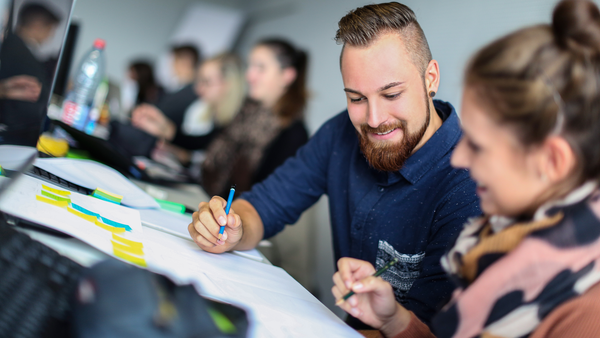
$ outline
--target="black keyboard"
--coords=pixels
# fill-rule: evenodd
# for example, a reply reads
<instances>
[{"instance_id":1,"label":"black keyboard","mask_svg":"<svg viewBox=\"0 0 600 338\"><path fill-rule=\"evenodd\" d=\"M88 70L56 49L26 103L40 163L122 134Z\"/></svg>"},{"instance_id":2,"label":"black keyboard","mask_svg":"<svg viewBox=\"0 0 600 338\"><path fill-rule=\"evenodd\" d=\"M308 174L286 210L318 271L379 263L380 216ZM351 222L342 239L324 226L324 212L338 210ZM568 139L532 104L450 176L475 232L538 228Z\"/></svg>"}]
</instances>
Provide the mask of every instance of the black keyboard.
<instances>
[{"instance_id":1,"label":"black keyboard","mask_svg":"<svg viewBox=\"0 0 600 338\"><path fill-rule=\"evenodd\" d=\"M86 188L70 182L59 177L43 169L33 166L30 170L26 172L26 174L40 179L54 184L62 187L71 191L77 192L82 194L89 195L92 193L92 190Z\"/></svg>"},{"instance_id":2,"label":"black keyboard","mask_svg":"<svg viewBox=\"0 0 600 338\"><path fill-rule=\"evenodd\" d=\"M62 256L47 246L12 228L7 224L4 215L0 214L0 337L26 338L31 337L70 337L69 321L71 309L71 299L77 286L77 282L85 268L66 257Z\"/></svg>"}]
</instances>

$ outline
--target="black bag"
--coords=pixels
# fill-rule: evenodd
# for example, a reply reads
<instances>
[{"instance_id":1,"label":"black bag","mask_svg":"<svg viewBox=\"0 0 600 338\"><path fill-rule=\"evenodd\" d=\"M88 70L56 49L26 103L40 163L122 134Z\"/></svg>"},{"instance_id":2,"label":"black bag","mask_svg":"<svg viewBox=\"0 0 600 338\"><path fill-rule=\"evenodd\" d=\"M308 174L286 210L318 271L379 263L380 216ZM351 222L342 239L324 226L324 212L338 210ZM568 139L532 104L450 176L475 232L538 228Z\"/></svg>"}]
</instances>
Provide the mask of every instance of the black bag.
<instances>
[{"instance_id":1,"label":"black bag","mask_svg":"<svg viewBox=\"0 0 600 338\"><path fill-rule=\"evenodd\" d=\"M187 337L201 338L208 337L245 337L248 329L248 322L245 311L233 306L208 300L200 296L192 285L177 286L166 277L111 259L95 265L82 276L75 295L72 326L75 337L97 338L142 337L146 338Z\"/></svg>"}]
</instances>

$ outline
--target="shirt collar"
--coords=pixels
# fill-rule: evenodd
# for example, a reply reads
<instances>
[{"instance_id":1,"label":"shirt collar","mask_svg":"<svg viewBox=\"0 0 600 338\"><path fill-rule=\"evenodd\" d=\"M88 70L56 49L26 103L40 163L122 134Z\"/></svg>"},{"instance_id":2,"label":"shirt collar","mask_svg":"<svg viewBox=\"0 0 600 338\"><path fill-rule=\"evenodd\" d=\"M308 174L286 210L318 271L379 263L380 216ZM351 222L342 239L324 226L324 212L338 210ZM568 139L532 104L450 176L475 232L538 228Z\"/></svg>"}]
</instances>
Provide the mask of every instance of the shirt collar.
<instances>
[{"instance_id":1,"label":"shirt collar","mask_svg":"<svg viewBox=\"0 0 600 338\"><path fill-rule=\"evenodd\" d=\"M388 178L388 184L396 183L400 178L400 175L412 184L416 183L444 157L456 145L462 134L459 119L453 106L448 102L437 100L433 100L434 106L437 112L443 121L442 125L426 143L416 152L409 157L402 168L397 172L389 173Z\"/></svg>"}]
</instances>

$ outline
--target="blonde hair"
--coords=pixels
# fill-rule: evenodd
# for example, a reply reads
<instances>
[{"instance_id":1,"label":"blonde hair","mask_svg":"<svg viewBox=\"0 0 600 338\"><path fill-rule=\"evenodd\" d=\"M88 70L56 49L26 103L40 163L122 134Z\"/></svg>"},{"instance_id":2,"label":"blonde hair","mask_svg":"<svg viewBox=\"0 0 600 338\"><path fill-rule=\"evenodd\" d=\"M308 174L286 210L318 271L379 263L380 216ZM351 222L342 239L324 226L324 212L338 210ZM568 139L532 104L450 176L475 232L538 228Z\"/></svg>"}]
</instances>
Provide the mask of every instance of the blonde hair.
<instances>
[{"instance_id":1,"label":"blonde hair","mask_svg":"<svg viewBox=\"0 0 600 338\"><path fill-rule=\"evenodd\" d=\"M554 9L552 25L540 25L523 29L502 38L485 47L474 56L466 70L465 85L477 93L476 97L497 122L510 126L524 147L541 144L549 135L560 135L568 141L579 161L575 179L580 183L589 179L600 179L600 66L600 12L593 2L586 0L566 0L559 3Z\"/></svg>"},{"instance_id":2,"label":"blonde hair","mask_svg":"<svg viewBox=\"0 0 600 338\"><path fill-rule=\"evenodd\" d=\"M223 79L226 83L227 89L226 93L222 100L217 104L209 107L211 114L214 118L216 126L224 126L230 123L239 111L244 100L246 91L244 75L242 63L239 57L232 53L223 53L204 61L205 63L212 62L218 63Z\"/></svg>"}]
</instances>

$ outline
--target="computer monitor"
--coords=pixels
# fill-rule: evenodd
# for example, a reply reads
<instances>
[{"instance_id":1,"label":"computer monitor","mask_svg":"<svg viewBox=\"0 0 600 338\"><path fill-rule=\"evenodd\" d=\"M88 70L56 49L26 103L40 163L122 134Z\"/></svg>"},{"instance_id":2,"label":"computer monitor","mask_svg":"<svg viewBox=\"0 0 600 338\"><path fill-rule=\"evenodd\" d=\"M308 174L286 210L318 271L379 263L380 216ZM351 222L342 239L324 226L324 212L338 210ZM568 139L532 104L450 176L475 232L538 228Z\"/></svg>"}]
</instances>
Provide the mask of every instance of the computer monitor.
<instances>
[{"instance_id":1,"label":"computer monitor","mask_svg":"<svg viewBox=\"0 0 600 338\"><path fill-rule=\"evenodd\" d=\"M0 0L1 21L0 46L0 144L9 144L31 146L36 145L45 118L56 78L57 70L63 50L75 0Z\"/></svg>"}]
</instances>

